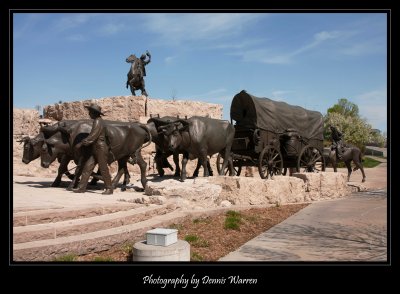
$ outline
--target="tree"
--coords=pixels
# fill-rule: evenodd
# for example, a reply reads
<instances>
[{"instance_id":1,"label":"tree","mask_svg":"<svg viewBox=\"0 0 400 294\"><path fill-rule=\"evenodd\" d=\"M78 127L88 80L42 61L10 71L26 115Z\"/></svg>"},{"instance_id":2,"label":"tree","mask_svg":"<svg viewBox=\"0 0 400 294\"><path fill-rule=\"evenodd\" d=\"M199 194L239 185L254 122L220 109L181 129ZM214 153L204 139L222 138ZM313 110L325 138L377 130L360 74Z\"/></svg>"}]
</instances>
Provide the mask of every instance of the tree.
<instances>
[{"instance_id":1,"label":"tree","mask_svg":"<svg viewBox=\"0 0 400 294\"><path fill-rule=\"evenodd\" d=\"M331 141L331 135L330 131L329 126L335 126L343 133L345 142L352 144L358 147L363 150L366 143L371 140L371 132L372 128L366 121L358 117L346 116L339 113L332 112L325 115L324 128L324 135L325 139Z\"/></svg>"},{"instance_id":2,"label":"tree","mask_svg":"<svg viewBox=\"0 0 400 294\"><path fill-rule=\"evenodd\" d=\"M172 101L176 101L177 95L177 91L174 87L171 91L171 95Z\"/></svg>"},{"instance_id":3,"label":"tree","mask_svg":"<svg viewBox=\"0 0 400 294\"><path fill-rule=\"evenodd\" d=\"M333 113L338 113L344 115L345 117L349 116L354 117L359 117L359 109L357 105L349 101L345 98L340 98L342 99L339 99L337 104L327 110L328 114Z\"/></svg>"},{"instance_id":4,"label":"tree","mask_svg":"<svg viewBox=\"0 0 400 294\"><path fill-rule=\"evenodd\" d=\"M381 134L379 130L374 129L372 130L371 131L370 140L368 143L368 145L376 146L380 147L384 147L384 146L386 142L386 136L385 134Z\"/></svg>"},{"instance_id":5,"label":"tree","mask_svg":"<svg viewBox=\"0 0 400 294\"><path fill-rule=\"evenodd\" d=\"M371 141L372 137L372 127L366 121L359 116L359 110L357 105L349 101L345 98L339 99L337 104L328 109L327 113L324 119L324 136L325 140L331 141L331 134L329 126L335 126L343 133L345 142L352 144L358 147L362 150L366 149L365 148L365 144Z\"/></svg>"}]
</instances>

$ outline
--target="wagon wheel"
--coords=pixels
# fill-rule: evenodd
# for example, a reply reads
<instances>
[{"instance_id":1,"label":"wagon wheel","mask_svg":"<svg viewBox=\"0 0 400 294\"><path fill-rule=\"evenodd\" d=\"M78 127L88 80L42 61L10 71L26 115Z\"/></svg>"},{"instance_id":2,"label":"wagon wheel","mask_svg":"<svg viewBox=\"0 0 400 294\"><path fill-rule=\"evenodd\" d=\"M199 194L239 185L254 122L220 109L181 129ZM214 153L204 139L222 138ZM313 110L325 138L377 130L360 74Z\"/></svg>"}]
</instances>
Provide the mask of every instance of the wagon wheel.
<instances>
[{"instance_id":1,"label":"wagon wheel","mask_svg":"<svg viewBox=\"0 0 400 294\"><path fill-rule=\"evenodd\" d=\"M241 172L241 164L239 160L237 159L232 158L234 171L236 176L239 176ZM218 174L219 174L222 168L224 160L223 158L219 153L217 157L217 162L216 162ZM224 172L224 175L229 175L229 165L228 163L227 167Z\"/></svg>"},{"instance_id":2,"label":"wagon wheel","mask_svg":"<svg viewBox=\"0 0 400 294\"><path fill-rule=\"evenodd\" d=\"M262 151L259 158L259 172L260 176L262 179L266 179L270 176L271 177L274 175L279 175L282 173L283 165L283 161L281 153L279 150L272 146L266 146Z\"/></svg>"},{"instance_id":3,"label":"wagon wheel","mask_svg":"<svg viewBox=\"0 0 400 294\"><path fill-rule=\"evenodd\" d=\"M325 164L323 156L319 150L317 148L309 146L305 146L301 151L299 156L298 159L297 169L301 172L318 172L325 171Z\"/></svg>"}]
</instances>

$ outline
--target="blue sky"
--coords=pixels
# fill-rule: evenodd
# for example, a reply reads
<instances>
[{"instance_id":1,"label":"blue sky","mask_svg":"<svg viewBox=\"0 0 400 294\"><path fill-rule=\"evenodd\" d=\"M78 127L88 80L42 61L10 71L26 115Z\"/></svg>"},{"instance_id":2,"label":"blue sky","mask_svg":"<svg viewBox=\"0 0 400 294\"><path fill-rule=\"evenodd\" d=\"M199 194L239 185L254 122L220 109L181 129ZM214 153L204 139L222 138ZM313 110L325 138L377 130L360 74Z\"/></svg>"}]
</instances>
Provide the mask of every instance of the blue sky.
<instances>
[{"instance_id":1,"label":"blue sky","mask_svg":"<svg viewBox=\"0 0 400 294\"><path fill-rule=\"evenodd\" d=\"M151 98L171 100L174 95L179 100L195 100L223 104L225 119L229 119L230 104L234 95L244 89L255 96L271 98L324 113L343 96L359 106L361 115L374 127L386 132L387 118L387 16L383 13L186 13L126 13L122 14L102 13L15 13L13 21L13 107L24 108L33 108L37 105L45 106L60 101L71 101L112 96L130 95L130 91L124 87L129 66L124 59L134 52L138 57L148 49L152 55L152 62L147 66L146 89Z\"/></svg>"}]
</instances>

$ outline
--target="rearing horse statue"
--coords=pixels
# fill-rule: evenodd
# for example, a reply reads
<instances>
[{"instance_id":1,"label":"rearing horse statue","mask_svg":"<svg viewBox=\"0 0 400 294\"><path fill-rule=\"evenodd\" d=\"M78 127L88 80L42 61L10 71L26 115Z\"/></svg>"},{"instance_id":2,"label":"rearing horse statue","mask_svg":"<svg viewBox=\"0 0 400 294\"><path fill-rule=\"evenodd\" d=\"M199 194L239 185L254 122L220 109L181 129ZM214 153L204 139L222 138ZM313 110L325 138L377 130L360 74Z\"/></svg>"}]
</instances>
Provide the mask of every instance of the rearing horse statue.
<instances>
[{"instance_id":1,"label":"rearing horse statue","mask_svg":"<svg viewBox=\"0 0 400 294\"><path fill-rule=\"evenodd\" d=\"M126 89L129 85L131 92L135 97L135 91L140 89L143 96L148 96L147 91L146 93L145 87L144 76L146 76L145 66L151 61L151 57L150 53L146 50L146 54L142 54L141 58L138 58L133 54L126 58L126 62L131 63L131 67L127 75ZM146 60L146 56L149 58Z\"/></svg>"},{"instance_id":2,"label":"rearing horse statue","mask_svg":"<svg viewBox=\"0 0 400 294\"><path fill-rule=\"evenodd\" d=\"M326 167L331 162L335 172L337 172L337 163L343 161L348 169L348 174L347 181L350 181L350 176L352 172L351 165L352 160L356 166L353 171L360 169L362 173L363 177L362 182L365 182L366 178L362 163L362 158L360 149L354 146L350 147L345 147L345 151L344 151L341 159L340 160L336 154L336 150L332 150L331 148L324 148L324 156Z\"/></svg>"}]
</instances>

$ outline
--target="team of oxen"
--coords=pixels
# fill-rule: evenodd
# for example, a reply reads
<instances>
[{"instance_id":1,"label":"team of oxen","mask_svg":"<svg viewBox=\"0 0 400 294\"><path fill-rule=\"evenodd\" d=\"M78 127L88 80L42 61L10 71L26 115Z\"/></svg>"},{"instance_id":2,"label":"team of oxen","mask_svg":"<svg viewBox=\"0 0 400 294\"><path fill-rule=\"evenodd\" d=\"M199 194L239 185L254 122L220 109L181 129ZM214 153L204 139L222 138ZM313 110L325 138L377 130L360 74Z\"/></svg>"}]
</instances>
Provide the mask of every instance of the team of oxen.
<instances>
[{"instance_id":1,"label":"team of oxen","mask_svg":"<svg viewBox=\"0 0 400 294\"><path fill-rule=\"evenodd\" d=\"M147 165L140 151L154 141L156 148L156 153L154 159L159 176L164 176L164 167L173 170L167 159L172 154L175 165L175 176L186 179L186 166L188 159L198 158L197 166L194 172L194 176L198 175L199 169L202 165L205 177L213 174L207 157L220 153L224 160L220 172L221 176L228 167L230 175L235 175L230 154L235 132L234 127L228 121L196 116L186 119L166 116L150 118L147 123L112 121L105 120L107 143L109 147L108 164L118 161L118 173L112 181L113 189L119 183L120 177L124 175L123 185L120 190L125 191L130 178L127 163L138 164L141 174L141 182L144 189L146 185L146 171ZM80 142L89 135L92 127L92 120L63 120L53 125L41 127L39 134L33 138L27 137L22 138L19 142L23 143L23 162L27 164L31 161L40 157L42 167L47 168L56 160L60 163L57 176L51 186L56 187L60 185L63 174L67 175L72 181L67 189L71 189L77 187L84 163L93 157L92 148L81 146ZM68 173L68 164L72 160L78 165L74 174ZM91 185L102 179L101 174L98 172L93 174ZM182 154L182 170L179 165L179 154Z\"/></svg>"}]
</instances>

